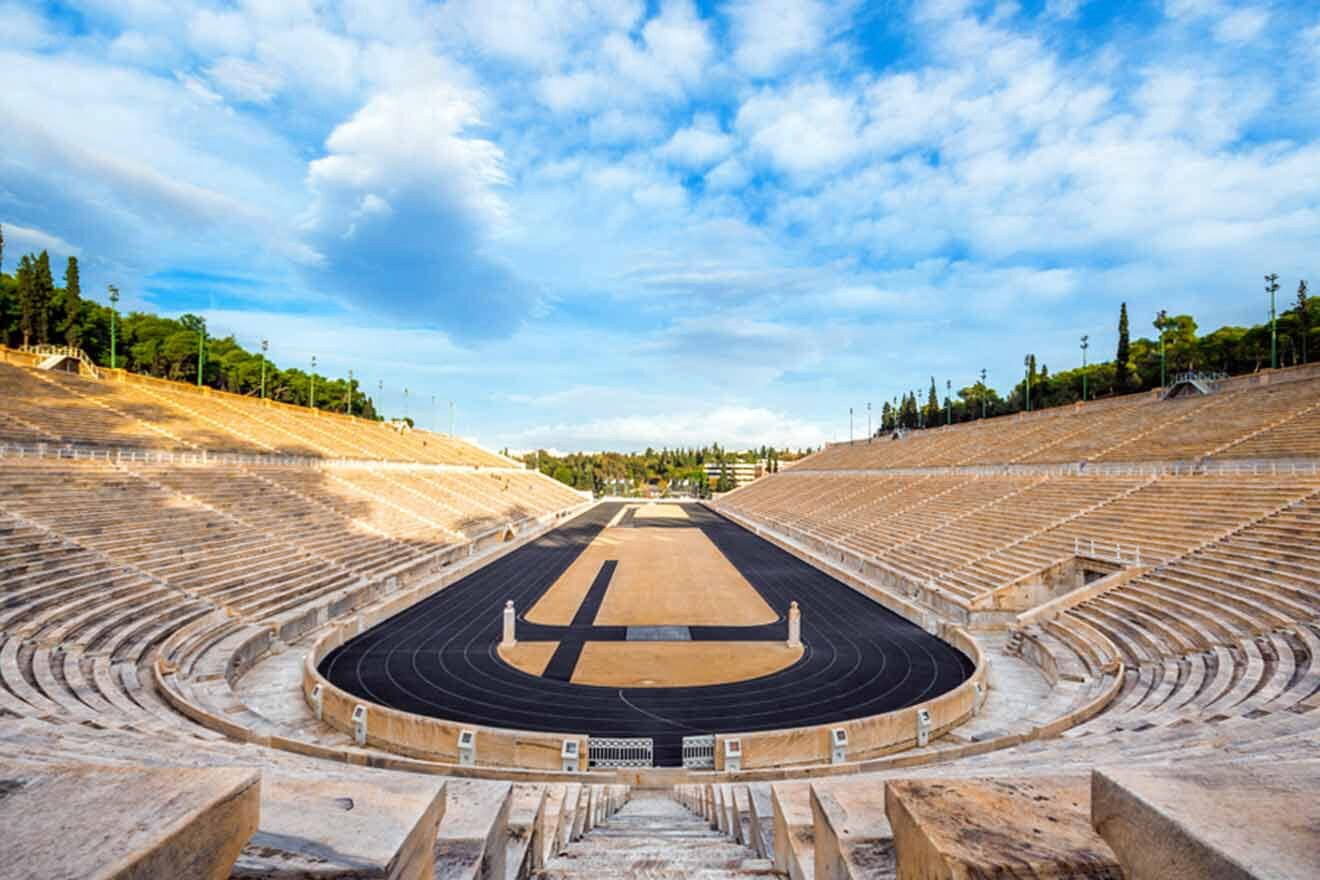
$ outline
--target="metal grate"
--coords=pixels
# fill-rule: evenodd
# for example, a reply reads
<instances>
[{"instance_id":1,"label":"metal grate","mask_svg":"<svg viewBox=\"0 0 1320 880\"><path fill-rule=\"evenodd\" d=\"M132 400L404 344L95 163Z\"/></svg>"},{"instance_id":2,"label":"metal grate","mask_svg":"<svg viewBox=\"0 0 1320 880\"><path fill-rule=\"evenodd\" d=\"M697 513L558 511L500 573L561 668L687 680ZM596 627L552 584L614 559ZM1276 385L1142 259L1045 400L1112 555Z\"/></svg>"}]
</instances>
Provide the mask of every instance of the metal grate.
<instances>
[{"instance_id":1,"label":"metal grate","mask_svg":"<svg viewBox=\"0 0 1320 880\"><path fill-rule=\"evenodd\" d=\"M591 737L588 742L589 768L648 768L653 766L653 739L645 737L631 738L607 737Z\"/></svg>"},{"instance_id":2,"label":"metal grate","mask_svg":"<svg viewBox=\"0 0 1320 880\"><path fill-rule=\"evenodd\" d=\"M682 743L682 758L684 768L693 769L713 769L715 765L714 759L715 735L684 736Z\"/></svg>"}]
</instances>

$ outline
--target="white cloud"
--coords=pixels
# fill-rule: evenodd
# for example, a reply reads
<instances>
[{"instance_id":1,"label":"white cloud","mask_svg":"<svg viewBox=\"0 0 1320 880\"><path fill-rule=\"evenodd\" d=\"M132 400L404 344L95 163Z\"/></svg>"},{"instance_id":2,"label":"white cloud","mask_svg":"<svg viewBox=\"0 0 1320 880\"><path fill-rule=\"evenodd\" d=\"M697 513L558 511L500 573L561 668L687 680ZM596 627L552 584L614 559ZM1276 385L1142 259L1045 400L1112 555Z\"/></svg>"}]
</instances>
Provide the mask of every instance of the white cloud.
<instances>
[{"instance_id":1,"label":"white cloud","mask_svg":"<svg viewBox=\"0 0 1320 880\"><path fill-rule=\"evenodd\" d=\"M755 77L766 77L778 73L791 61L819 50L826 40L829 18L844 10L844 5L832 8L819 0L736 0L724 10L731 22L734 39L733 61L742 70Z\"/></svg>"},{"instance_id":2,"label":"white cloud","mask_svg":"<svg viewBox=\"0 0 1320 880\"><path fill-rule=\"evenodd\" d=\"M29 9L13 3L0 4L0 45L15 49L40 49L52 45L56 39L56 35L52 33L44 19Z\"/></svg>"},{"instance_id":3,"label":"white cloud","mask_svg":"<svg viewBox=\"0 0 1320 880\"><path fill-rule=\"evenodd\" d=\"M734 148L734 139L722 131L716 118L709 114L699 114L688 127L675 132L668 142L657 151L658 156L683 167L697 169L707 168L725 158Z\"/></svg>"},{"instance_id":4,"label":"white cloud","mask_svg":"<svg viewBox=\"0 0 1320 880\"><path fill-rule=\"evenodd\" d=\"M38 229L23 226L4 220L0 225L3 229L7 253L10 257L11 264L16 262L11 255L16 254L46 250L55 255L68 256L80 256L82 252L80 248L51 233Z\"/></svg>"},{"instance_id":5,"label":"white cloud","mask_svg":"<svg viewBox=\"0 0 1320 880\"><path fill-rule=\"evenodd\" d=\"M281 78L275 71L242 58L227 56L219 59L207 69L207 77L218 89L237 100L260 104L269 103L278 92L282 84Z\"/></svg>"},{"instance_id":6,"label":"white cloud","mask_svg":"<svg viewBox=\"0 0 1320 880\"><path fill-rule=\"evenodd\" d=\"M732 403L689 410L635 414L593 419L579 423L561 423L538 426L519 433L517 443L534 448L550 446L581 451L612 450L640 450L647 447L702 446L714 442L730 448L741 449L766 445L799 448L820 446L826 439L825 432L817 425L762 407Z\"/></svg>"},{"instance_id":7,"label":"white cloud","mask_svg":"<svg viewBox=\"0 0 1320 880\"><path fill-rule=\"evenodd\" d=\"M1221 43L1240 44L1253 40L1264 30L1269 20L1269 13L1266 9L1249 7L1234 10L1218 21L1214 27L1215 38Z\"/></svg>"},{"instance_id":8,"label":"white cloud","mask_svg":"<svg viewBox=\"0 0 1320 880\"><path fill-rule=\"evenodd\" d=\"M766 90L748 99L738 110L736 126L754 152L766 158L773 167L791 174L810 174L837 169L856 157L862 146L859 135L861 120L853 97L837 93L827 84L818 81L796 84L781 92Z\"/></svg>"}]
</instances>

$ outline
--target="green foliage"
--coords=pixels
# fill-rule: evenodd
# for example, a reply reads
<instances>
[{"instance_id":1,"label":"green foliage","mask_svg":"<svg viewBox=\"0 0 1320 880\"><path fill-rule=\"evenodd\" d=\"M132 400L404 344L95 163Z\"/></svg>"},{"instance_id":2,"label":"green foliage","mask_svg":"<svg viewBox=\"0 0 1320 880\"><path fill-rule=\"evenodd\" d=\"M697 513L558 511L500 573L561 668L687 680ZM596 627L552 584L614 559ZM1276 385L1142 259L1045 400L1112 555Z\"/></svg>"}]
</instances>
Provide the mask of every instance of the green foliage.
<instances>
[{"instance_id":1,"label":"green foliage","mask_svg":"<svg viewBox=\"0 0 1320 880\"><path fill-rule=\"evenodd\" d=\"M728 451L716 444L707 447L657 450L650 448L641 453L620 453L616 452L578 453L556 456L544 450L526 453L519 458L525 464L573 488L598 494L640 494L646 486L662 493L693 494L708 498L710 489L705 472L706 463L721 463L766 461L768 469L777 470L780 461L798 459L809 452L765 447L737 452ZM732 478L725 466L723 474L732 489Z\"/></svg>"}]
</instances>

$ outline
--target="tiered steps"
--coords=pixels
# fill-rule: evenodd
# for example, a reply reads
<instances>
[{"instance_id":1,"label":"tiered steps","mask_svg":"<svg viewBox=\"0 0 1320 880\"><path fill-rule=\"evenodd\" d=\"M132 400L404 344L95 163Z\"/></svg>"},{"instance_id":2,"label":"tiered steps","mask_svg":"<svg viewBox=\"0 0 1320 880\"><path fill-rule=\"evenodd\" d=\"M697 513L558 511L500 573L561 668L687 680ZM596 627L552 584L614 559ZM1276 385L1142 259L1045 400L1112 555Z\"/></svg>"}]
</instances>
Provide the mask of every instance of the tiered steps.
<instances>
[{"instance_id":1,"label":"tiered steps","mask_svg":"<svg viewBox=\"0 0 1320 880\"><path fill-rule=\"evenodd\" d=\"M635 791L628 803L613 816L553 857L536 877L554 880L561 878L691 878L695 880L716 880L720 878L783 876L775 872L770 861L713 829L704 819L691 813L664 792Z\"/></svg>"}]
</instances>

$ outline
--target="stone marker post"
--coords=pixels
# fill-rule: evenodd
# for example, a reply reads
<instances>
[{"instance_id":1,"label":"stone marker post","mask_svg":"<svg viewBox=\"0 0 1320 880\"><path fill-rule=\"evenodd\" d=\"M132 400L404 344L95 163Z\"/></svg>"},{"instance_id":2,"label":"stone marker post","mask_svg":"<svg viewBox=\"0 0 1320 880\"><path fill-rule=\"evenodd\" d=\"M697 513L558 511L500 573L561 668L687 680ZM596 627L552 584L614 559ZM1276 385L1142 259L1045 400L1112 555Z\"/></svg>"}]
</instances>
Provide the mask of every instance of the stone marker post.
<instances>
[{"instance_id":1,"label":"stone marker post","mask_svg":"<svg viewBox=\"0 0 1320 880\"><path fill-rule=\"evenodd\" d=\"M508 600L503 610L503 631L501 645L503 647L511 647L516 644L515 631L515 609L512 600Z\"/></svg>"}]
</instances>

